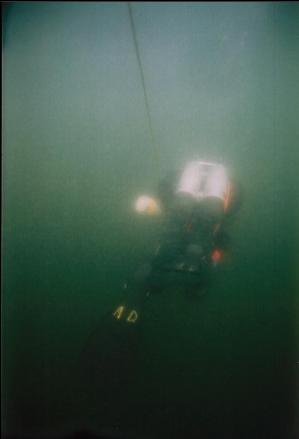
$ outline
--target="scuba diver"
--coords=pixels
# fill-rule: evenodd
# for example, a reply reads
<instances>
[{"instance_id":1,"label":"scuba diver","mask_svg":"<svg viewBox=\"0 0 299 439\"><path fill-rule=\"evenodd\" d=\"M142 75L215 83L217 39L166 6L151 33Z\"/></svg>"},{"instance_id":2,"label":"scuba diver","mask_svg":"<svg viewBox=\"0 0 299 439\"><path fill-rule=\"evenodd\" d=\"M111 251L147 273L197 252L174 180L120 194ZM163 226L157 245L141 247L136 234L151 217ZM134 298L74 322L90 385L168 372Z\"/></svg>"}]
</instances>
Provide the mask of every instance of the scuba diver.
<instances>
[{"instance_id":1,"label":"scuba diver","mask_svg":"<svg viewBox=\"0 0 299 439\"><path fill-rule=\"evenodd\" d=\"M135 209L139 214L160 217L161 231L159 241L151 261L141 266L134 274L131 279L124 283L125 297L122 305L117 306L113 313L113 317L117 320L123 320L129 323L137 323L139 316L139 311L147 297L161 291L166 287L170 285L182 286L186 294L193 297L202 296L207 290L208 282L211 273L225 262L229 253L230 241L228 230L232 221L240 207L241 199L240 186L230 178L226 169L222 164L200 161L192 161L187 163L181 172L174 172L160 182L156 197L142 195L136 200Z\"/></svg>"},{"instance_id":2,"label":"scuba diver","mask_svg":"<svg viewBox=\"0 0 299 439\"><path fill-rule=\"evenodd\" d=\"M136 200L135 211L140 215L150 215L157 221L159 239L150 259L136 270L124 283L123 288L114 307L102 317L99 323L89 335L79 355L83 375L79 377L78 383L83 385L82 394L96 405L98 394L102 395L102 418L107 420L111 413L111 406L118 414L126 404L126 395L132 393L139 371L139 360L143 358L143 319L139 316L145 311L145 306L154 295L164 291L182 291L190 298L196 299L206 293L211 275L224 263L230 248L229 227L240 206L241 198L240 186L234 182L223 165L202 161L191 161L179 172L173 172L160 182L155 196L142 195Z\"/></svg>"}]
</instances>

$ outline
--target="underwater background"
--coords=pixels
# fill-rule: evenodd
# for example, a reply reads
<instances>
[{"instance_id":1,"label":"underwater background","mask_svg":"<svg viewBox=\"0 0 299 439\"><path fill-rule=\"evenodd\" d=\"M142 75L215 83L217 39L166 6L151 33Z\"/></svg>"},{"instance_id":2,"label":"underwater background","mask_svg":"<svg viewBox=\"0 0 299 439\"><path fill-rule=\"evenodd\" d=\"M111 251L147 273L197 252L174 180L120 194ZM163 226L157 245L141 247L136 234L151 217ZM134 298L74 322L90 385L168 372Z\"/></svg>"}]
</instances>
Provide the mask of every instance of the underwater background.
<instances>
[{"instance_id":1,"label":"underwater background","mask_svg":"<svg viewBox=\"0 0 299 439\"><path fill-rule=\"evenodd\" d=\"M294 438L299 430L298 413L298 230L299 12L298 2L132 3L131 9L143 75L140 69L127 2L9 2L3 5L2 62L2 184L2 431L5 437L61 437L82 431L110 437L149 438L167 437ZM233 254L231 265L213 279L208 294L197 301L188 300L176 287L152 298L140 318L140 324L129 331L113 332L105 320L121 296L125 280L151 253L157 233L155 220L136 217L132 203L140 193L154 193L161 177L190 160L203 158L223 162L241 182L244 192L243 206L232 228ZM145 84L149 113L146 107L142 78ZM98 359L105 355L105 367Z\"/></svg>"}]
</instances>

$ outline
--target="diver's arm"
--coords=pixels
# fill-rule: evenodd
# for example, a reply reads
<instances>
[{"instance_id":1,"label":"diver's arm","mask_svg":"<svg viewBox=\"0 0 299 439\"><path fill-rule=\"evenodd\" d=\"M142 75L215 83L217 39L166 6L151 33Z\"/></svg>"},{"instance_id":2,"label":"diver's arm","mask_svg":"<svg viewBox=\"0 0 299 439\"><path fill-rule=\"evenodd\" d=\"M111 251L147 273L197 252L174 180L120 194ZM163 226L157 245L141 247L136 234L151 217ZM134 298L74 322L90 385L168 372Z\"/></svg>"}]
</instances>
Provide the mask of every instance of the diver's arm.
<instances>
[{"instance_id":1,"label":"diver's arm","mask_svg":"<svg viewBox=\"0 0 299 439\"><path fill-rule=\"evenodd\" d=\"M142 214L148 216L160 216L166 213L171 207L173 205L175 193L175 185L177 173L176 172L172 172L162 179L159 184L156 193L152 194L146 194L139 196L135 202L134 208L137 213Z\"/></svg>"}]
</instances>

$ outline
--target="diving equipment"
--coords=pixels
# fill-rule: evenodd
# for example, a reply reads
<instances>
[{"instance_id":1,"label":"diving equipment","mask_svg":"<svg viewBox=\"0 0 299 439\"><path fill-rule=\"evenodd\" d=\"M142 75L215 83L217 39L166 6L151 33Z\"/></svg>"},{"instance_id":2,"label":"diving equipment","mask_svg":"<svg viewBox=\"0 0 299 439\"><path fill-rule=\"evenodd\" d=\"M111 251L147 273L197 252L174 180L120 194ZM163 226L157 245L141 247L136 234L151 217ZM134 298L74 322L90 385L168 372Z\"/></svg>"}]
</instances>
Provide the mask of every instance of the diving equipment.
<instances>
[{"instance_id":1,"label":"diving equipment","mask_svg":"<svg viewBox=\"0 0 299 439\"><path fill-rule=\"evenodd\" d=\"M192 197L194 200L199 201L211 197L220 199L224 204L229 188L229 181L227 173L223 165L201 161L192 161L187 164L179 180L176 192L178 194L186 194Z\"/></svg>"},{"instance_id":2,"label":"diving equipment","mask_svg":"<svg viewBox=\"0 0 299 439\"><path fill-rule=\"evenodd\" d=\"M161 209L159 204L157 200L152 197L145 195L141 195L143 196L138 197L135 203L135 210L139 213L150 215L156 215L160 213Z\"/></svg>"}]
</instances>

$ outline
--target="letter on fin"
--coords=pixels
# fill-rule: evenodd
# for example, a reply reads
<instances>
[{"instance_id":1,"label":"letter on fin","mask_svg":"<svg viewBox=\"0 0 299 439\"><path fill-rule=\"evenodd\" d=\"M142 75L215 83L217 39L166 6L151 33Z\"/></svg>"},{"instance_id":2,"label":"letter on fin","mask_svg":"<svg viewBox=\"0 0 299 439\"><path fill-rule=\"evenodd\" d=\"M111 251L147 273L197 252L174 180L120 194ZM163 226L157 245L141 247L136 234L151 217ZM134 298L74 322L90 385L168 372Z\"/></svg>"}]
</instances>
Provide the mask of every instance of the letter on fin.
<instances>
[{"instance_id":1,"label":"letter on fin","mask_svg":"<svg viewBox=\"0 0 299 439\"><path fill-rule=\"evenodd\" d=\"M113 316L118 320L120 319L124 311L124 306L122 305L120 306L114 311Z\"/></svg>"},{"instance_id":2,"label":"letter on fin","mask_svg":"<svg viewBox=\"0 0 299 439\"><path fill-rule=\"evenodd\" d=\"M131 323L135 323L136 322L138 318L138 314L135 310L131 310L131 311L128 316L127 319L127 321Z\"/></svg>"}]
</instances>

